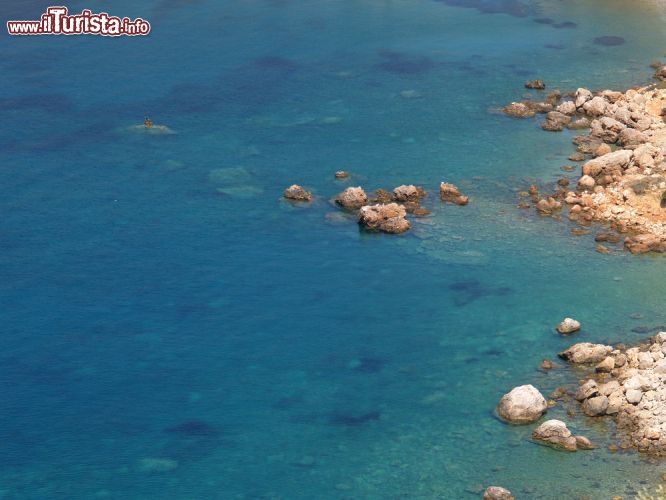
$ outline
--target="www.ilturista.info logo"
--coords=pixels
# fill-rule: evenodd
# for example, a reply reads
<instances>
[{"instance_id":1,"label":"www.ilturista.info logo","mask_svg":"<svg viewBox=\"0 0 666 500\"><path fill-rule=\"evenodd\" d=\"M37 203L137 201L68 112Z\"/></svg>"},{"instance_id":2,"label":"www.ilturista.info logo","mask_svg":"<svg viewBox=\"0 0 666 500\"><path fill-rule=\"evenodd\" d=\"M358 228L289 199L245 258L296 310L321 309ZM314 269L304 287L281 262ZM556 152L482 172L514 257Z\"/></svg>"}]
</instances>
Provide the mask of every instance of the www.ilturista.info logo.
<instances>
[{"instance_id":1,"label":"www.ilturista.info logo","mask_svg":"<svg viewBox=\"0 0 666 500\"><path fill-rule=\"evenodd\" d=\"M106 13L94 14L89 10L83 10L80 14L68 15L68 8L61 6L53 6L48 8L39 21L7 21L7 27L10 35L38 35L63 34L67 35L92 34L107 36L116 36L127 35L131 36L146 35L150 32L150 23L140 18L131 21L128 17L122 18L110 16Z\"/></svg>"}]
</instances>

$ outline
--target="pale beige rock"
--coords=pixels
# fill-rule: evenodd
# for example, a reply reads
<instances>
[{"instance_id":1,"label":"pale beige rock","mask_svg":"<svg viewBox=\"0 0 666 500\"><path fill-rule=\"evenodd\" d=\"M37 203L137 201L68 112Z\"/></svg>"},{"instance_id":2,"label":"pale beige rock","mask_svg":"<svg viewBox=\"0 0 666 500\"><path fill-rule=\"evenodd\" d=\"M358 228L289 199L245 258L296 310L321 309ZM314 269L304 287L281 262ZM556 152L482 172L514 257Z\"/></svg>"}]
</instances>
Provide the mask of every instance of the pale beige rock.
<instances>
[{"instance_id":1,"label":"pale beige rock","mask_svg":"<svg viewBox=\"0 0 666 500\"><path fill-rule=\"evenodd\" d=\"M404 206L394 203L388 204L379 204L361 207L359 214L359 224L370 230L379 231L392 234L400 234L410 229L410 224L406 217L406 211Z\"/></svg>"},{"instance_id":2,"label":"pale beige rock","mask_svg":"<svg viewBox=\"0 0 666 500\"><path fill-rule=\"evenodd\" d=\"M359 187L348 187L343 192L339 193L335 199L335 202L343 208L352 209L359 209L367 203L368 199L367 195L360 185Z\"/></svg>"},{"instance_id":3,"label":"pale beige rock","mask_svg":"<svg viewBox=\"0 0 666 500\"><path fill-rule=\"evenodd\" d=\"M491 486L486 489L484 493L483 500L515 500L515 498L511 492L507 489L499 486Z\"/></svg>"},{"instance_id":4,"label":"pale beige rock","mask_svg":"<svg viewBox=\"0 0 666 500\"><path fill-rule=\"evenodd\" d=\"M502 397L497 407L497 414L504 420L510 423L517 424L526 424L531 423L539 419L547 410L547 402L541 393L531 384L516 387Z\"/></svg>"},{"instance_id":5,"label":"pale beige rock","mask_svg":"<svg viewBox=\"0 0 666 500\"><path fill-rule=\"evenodd\" d=\"M576 364L589 363L597 363L601 361L612 351L613 347L600 344L594 344L586 342L575 344L564 351L559 353L558 356L571 362Z\"/></svg>"},{"instance_id":6,"label":"pale beige rock","mask_svg":"<svg viewBox=\"0 0 666 500\"><path fill-rule=\"evenodd\" d=\"M532 434L532 439L536 441L550 446L559 449L567 451L577 451L577 439L572 434L563 421L555 419L551 419L544 422L535 429Z\"/></svg>"},{"instance_id":7,"label":"pale beige rock","mask_svg":"<svg viewBox=\"0 0 666 500\"><path fill-rule=\"evenodd\" d=\"M585 400L582 407L585 414L589 416L597 416L604 415L609 405L609 401L607 396L602 395L598 395Z\"/></svg>"},{"instance_id":8,"label":"pale beige rock","mask_svg":"<svg viewBox=\"0 0 666 500\"><path fill-rule=\"evenodd\" d=\"M565 334L569 334L574 332L580 330L581 326L580 322L574 319L567 317L561 322L557 325L556 330L560 333Z\"/></svg>"},{"instance_id":9,"label":"pale beige rock","mask_svg":"<svg viewBox=\"0 0 666 500\"><path fill-rule=\"evenodd\" d=\"M637 389L628 389L625 394L627 401L628 402L632 404L638 404L641 400L643 396L643 392Z\"/></svg>"}]
</instances>

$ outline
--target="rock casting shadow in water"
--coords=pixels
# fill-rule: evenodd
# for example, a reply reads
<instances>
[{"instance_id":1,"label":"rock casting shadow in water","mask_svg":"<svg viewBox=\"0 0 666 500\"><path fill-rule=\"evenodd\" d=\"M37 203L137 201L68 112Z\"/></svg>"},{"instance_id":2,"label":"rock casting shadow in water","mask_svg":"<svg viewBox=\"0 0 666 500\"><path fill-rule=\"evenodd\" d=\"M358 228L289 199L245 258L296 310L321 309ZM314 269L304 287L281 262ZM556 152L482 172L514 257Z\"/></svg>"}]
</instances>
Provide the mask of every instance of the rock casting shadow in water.
<instances>
[{"instance_id":1,"label":"rock casting shadow in water","mask_svg":"<svg viewBox=\"0 0 666 500\"><path fill-rule=\"evenodd\" d=\"M373 421L379 421L381 416L380 411L371 411L360 415L356 415L344 413L339 413L335 412L330 415L329 419L329 423L333 425L351 427L357 427Z\"/></svg>"},{"instance_id":2,"label":"rock casting shadow in water","mask_svg":"<svg viewBox=\"0 0 666 500\"><path fill-rule=\"evenodd\" d=\"M448 288L456 293L453 299L454 304L459 307L466 305L486 296L503 296L507 295L513 291L510 287L488 287L476 280L471 280L452 283Z\"/></svg>"},{"instance_id":3,"label":"rock casting shadow in water","mask_svg":"<svg viewBox=\"0 0 666 500\"><path fill-rule=\"evenodd\" d=\"M383 49L377 52L383 61L377 65L381 69L388 72L398 74L416 74L423 73L430 70L434 67L434 62L429 58L425 56L418 56L410 55L386 49Z\"/></svg>"}]
</instances>

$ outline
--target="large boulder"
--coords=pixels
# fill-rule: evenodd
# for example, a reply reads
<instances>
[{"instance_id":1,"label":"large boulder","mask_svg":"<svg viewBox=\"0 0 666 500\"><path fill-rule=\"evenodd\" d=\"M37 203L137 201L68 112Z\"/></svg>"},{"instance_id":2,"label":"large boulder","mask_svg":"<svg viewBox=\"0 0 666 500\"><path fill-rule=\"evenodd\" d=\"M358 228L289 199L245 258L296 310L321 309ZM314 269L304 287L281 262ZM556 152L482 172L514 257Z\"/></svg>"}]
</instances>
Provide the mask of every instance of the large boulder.
<instances>
[{"instance_id":1,"label":"large boulder","mask_svg":"<svg viewBox=\"0 0 666 500\"><path fill-rule=\"evenodd\" d=\"M618 140L619 134L627 127L619 121L607 116L604 116L599 119L593 120L590 125L590 136L598 138L607 143L614 143Z\"/></svg>"},{"instance_id":2,"label":"large boulder","mask_svg":"<svg viewBox=\"0 0 666 500\"><path fill-rule=\"evenodd\" d=\"M613 351L613 347L601 344L594 344L587 342L575 344L564 351L558 353L558 356L572 363L577 364L599 363L609 354Z\"/></svg>"},{"instance_id":3,"label":"large boulder","mask_svg":"<svg viewBox=\"0 0 666 500\"><path fill-rule=\"evenodd\" d=\"M591 99L583 104L582 108L587 115L595 117L599 116L603 116L606 112L609 104L602 96L596 96Z\"/></svg>"},{"instance_id":4,"label":"large boulder","mask_svg":"<svg viewBox=\"0 0 666 500\"><path fill-rule=\"evenodd\" d=\"M359 224L370 230L385 232L385 233L398 234L407 231L410 227L409 221L405 218L406 214L406 210L403 206L396 203L380 204L364 206L359 210Z\"/></svg>"},{"instance_id":5,"label":"large boulder","mask_svg":"<svg viewBox=\"0 0 666 500\"><path fill-rule=\"evenodd\" d=\"M582 171L583 175L588 175L596 179L605 175L621 175L622 171L628 167L633 155L633 151L626 149L622 149L591 159L584 164Z\"/></svg>"},{"instance_id":6,"label":"large boulder","mask_svg":"<svg viewBox=\"0 0 666 500\"><path fill-rule=\"evenodd\" d=\"M526 424L534 422L546 413L547 409L547 402L541 393L533 385L523 385L513 389L502 397L497 407L497 414L504 420L513 424Z\"/></svg>"},{"instance_id":7,"label":"large boulder","mask_svg":"<svg viewBox=\"0 0 666 500\"><path fill-rule=\"evenodd\" d=\"M577 451L577 442L576 438L567 427L563 421L552 419L544 422L535 429L532 434L532 439L543 444L567 451Z\"/></svg>"},{"instance_id":8,"label":"large boulder","mask_svg":"<svg viewBox=\"0 0 666 500\"><path fill-rule=\"evenodd\" d=\"M636 129L632 128L624 128L619 134L617 138L617 144L622 147L626 149L634 149L642 144L647 142L648 140L647 136L642 132Z\"/></svg>"},{"instance_id":9,"label":"large boulder","mask_svg":"<svg viewBox=\"0 0 666 500\"><path fill-rule=\"evenodd\" d=\"M359 209L367 203L368 199L367 195L363 189L360 187L349 187L335 197L335 202L342 207L348 209Z\"/></svg>"},{"instance_id":10,"label":"large boulder","mask_svg":"<svg viewBox=\"0 0 666 500\"><path fill-rule=\"evenodd\" d=\"M578 88L575 93L575 99L574 103L577 108L582 108L585 103L593 98L592 92L587 89L583 88Z\"/></svg>"}]
</instances>

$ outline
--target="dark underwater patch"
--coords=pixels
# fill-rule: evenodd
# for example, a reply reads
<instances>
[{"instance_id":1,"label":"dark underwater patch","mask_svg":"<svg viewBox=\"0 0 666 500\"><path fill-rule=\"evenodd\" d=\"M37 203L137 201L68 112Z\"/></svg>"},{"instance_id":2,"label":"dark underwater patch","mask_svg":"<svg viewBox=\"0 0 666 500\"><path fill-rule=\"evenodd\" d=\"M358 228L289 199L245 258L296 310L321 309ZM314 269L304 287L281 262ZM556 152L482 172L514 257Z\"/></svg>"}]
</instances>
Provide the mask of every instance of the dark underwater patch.
<instances>
[{"instance_id":1,"label":"dark underwater patch","mask_svg":"<svg viewBox=\"0 0 666 500\"><path fill-rule=\"evenodd\" d=\"M355 371L363 373L376 373L382 370L384 365L384 361L378 358L370 357L362 357L359 359L359 363L354 369Z\"/></svg>"},{"instance_id":2,"label":"dark underwater patch","mask_svg":"<svg viewBox=\"0 0 666 500\"><path fill-rule=\"evenodd\" d=\"M416 56L390 50L383 49L378 52L383 61L377 65L381 69L388 72L398 74L416 74L423 73L430 70L434 67L434 62L429 58L425 56Z\"/></svg>"},{"instance_id":3,"label":"dark underwater patch","mask_svg":"<svg viewBox=\"0 0 666 500\"><path fill-rule=\"evenodd\" d=\"M466 305L486 296L506 296L514 291L509 287L504 286L500 287L493 287L487 286L476 280L469 280L451 283L448 288L455 293L453 300L454 304L459 307Z\"/></svg>"},{"instance_id":4,"label":"dark underwater patch","mask_svg":"<svg viewBox=\"0 0 666 500\"><path fill-rule=\"evenodd\" d=\"M573 29L577 27L577 23L569 21L564 21L566 22L557 23L552 25L553 28L558 29Z\"/></svg>"},{"instance_id":5,"label":"dark underwater patch","mask_svg":"<svg viewBox=\"0 0 666 500\"><path fill-rule=\"evenodd\" d=\"M625 43L625 38L618 36L612 36L603 36L594 38L594 43L598 45L605 46L616 46L621 45Z\"/></svg>"},{"instance_id":6,"label":"dark underwater patch","mask_svg":"<svg viewBox=\"0 0 666 500\"><path fill-rule=\"evenodd\" d=\"M506 14L515 17L526 17L529 13L529 6L518 0L439 0L450 6L468 8L473 8L483 13L492 14Z\"/></svg>"},{"instance_id":7,"label":"dark underwater patch","mask_svg":"<svg viewBox=\"0 0 666 500\"><path fill-rule=\"evenodd\" d=\"M209 424L201 420L193 419L194 420L189 420L163 430L167 433L170 434L194 437L215 437L219 435L219 431Z\"/></svg>"},{"instance_id":8,"label":"dark underwater patch","mask_svg":"<svg viewBox=\"0 0 666 500\"><path fill-rule=\"evenodd\" d=\"M378 421L382 414L378 411L371 411L369 412L358 415L343 413L332 413L329 420L330 424L334 425L352 427L356 427L374 421Z\"/></svg>"}]
</instances>

